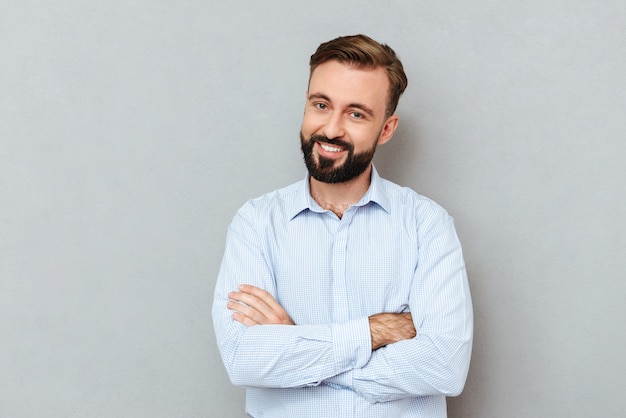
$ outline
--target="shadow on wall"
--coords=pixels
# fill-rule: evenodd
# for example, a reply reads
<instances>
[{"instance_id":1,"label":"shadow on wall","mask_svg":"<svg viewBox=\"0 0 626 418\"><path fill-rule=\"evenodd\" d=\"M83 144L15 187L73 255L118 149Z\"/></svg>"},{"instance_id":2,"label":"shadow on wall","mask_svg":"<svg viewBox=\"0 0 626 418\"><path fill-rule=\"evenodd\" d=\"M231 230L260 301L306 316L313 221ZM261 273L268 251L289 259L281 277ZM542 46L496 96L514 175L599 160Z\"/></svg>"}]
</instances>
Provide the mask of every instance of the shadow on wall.
<instances>
[{"instance_id":1,"label":"shadow on wall","mask_svg":"<svg viewBox=\"0 0 626 418\"><path fill-rule=\"evenodd\" d=\"M421 136L417 121L414 116L401 114L398 128L391 141L377 148L375 159L374 161L377 169L382 177L403 186L415 187L415 180L411 174L405 168L418 166L420 153L419 150Z\"/></svg>"}]
</instances>

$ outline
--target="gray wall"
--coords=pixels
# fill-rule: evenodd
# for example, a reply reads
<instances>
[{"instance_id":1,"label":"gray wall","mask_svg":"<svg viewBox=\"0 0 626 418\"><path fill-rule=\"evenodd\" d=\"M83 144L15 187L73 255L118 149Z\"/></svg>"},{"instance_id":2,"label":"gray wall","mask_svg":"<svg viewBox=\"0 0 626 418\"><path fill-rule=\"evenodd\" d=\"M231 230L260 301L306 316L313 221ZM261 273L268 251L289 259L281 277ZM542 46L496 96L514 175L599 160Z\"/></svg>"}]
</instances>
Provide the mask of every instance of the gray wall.
<instances>
[{"instance_id":1,"label":"gray wall","mask_svg":"<svg viewBox=\"0 0 626 418\"><path fill-rule=\"evenodd\" d=\"M345 1L289 2L126 1L84 2L74 0L55 3L42 1L2 2L0 27L0 417L242 417L243 392L229 384L216 350L210 317L211 298L227 226L235 210L247 199L300 179L304 174L297 138L306 86L308 57L319 43L339 35L363 32L394 47L404 62L411 82L399 109L402 124L396 137L378 151L377 166L385 177L413 188L443 204L455 218L465 250L475 306L476 326L473 362L464 395L449 401L450 417L626 417L623 383L626 379L625 343L626 175L626 3L618 0L570 1Z\"/></svg>"}]
</instances>

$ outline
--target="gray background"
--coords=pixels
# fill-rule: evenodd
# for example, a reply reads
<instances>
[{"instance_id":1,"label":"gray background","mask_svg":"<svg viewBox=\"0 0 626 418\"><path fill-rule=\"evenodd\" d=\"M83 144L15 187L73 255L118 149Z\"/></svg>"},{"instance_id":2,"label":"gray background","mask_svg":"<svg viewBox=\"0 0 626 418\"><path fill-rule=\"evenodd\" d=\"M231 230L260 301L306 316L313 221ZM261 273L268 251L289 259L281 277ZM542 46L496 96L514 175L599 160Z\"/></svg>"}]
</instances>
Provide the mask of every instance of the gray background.
<instances>
[{"instance_id":1,"label":"gray background","mask_svg":"<svg viewBox=\"0 0 626 418\"><path fill-rule=\"evenodd\" d=\"M319 43L335 36L363 32L394 47L404 61L410 85L398 109L402 124L395 138L380 149L375 161L383 176L414 189L444 205L455 218L464 245L475 307L476 327L473 360L465 393L449 402L450 417L626 417L623 388L626 377L625 275L626 243L626 116L626 3L620 0L566 1L316 1L94 1L2 1L0 31L0 417L242 417L244 391L230 386L216 350L210 315L212 292L230 218L245 200L301 179L305 172L297 142L306 87L308 58Z\"/></svg>"}]
</instances>

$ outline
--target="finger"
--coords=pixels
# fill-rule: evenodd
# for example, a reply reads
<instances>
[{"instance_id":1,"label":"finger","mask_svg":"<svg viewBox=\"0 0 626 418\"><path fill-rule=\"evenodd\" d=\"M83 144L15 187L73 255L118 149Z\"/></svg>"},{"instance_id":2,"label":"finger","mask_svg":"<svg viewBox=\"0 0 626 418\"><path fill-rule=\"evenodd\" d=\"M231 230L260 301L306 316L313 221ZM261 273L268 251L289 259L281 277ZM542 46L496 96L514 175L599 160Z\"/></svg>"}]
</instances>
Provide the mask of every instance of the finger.
<instances>
[{"instance_id":1,"label":"finger","mask_svg":"<svg viewBox=\"0 0 626 418\"><path fill-rule=\"evenodd\" d=\"M249 321L243 321L238 319L238 322L244 323L244 324L249 326L264 323L264 315L254 308L238 302L234 301L227 302L227 306L230 310L234 311L234 316L236 313L238 318L249 318ZM253 322L251 325L250 321Z\"/></svg>"},{"instance_id":2,"label":"finger","mask_svg":"<svg viewBox=\"0 0 626 418\"><path fill-rule=\"evenodd\" d=\"M244 304L250 307L263 314L263 315L267 315L271 310L265 301L251 294L240 292L231 292L228 296L231 300L235 301L241 304Z\"/></svg>"},{"instance_id":3,"label":"finger","mask_svg":"<svg viewBox=\"0 0 626 418\"><path fill-rule=\"evenodd\" d=\"M294 325L294 323L284 309L274 298L270 293L262 289L249 285L240 285L240 292L232 292L228 295L230 299L246 305L256 312L247 311L243 312L259 324L277 324Z\"/></svg>"},{"instance_id":4,"label":"finger","mask_svg":"<svg viewBox=\"0 0 626 418\"><path fill-rule=\"evenodd\" d=\"M255 296L265 304L273 311L283 311L284 309L276 300L270 293L263 289L251 285L243 284L239 286L239 290L243 293L249 294Z\"/></svg>"},{"instance_id":5,"label":"finger","mask_svg":"<svg viewBox=\"0 0 626 418\"><path fill-rule=\"evenodd\" d=\"M268 318L275 320L286 315L284 309L274 298L271 294L263 289L250 285L244 285L239 286L240 293L235 291L232 298L252 306Z\"/></svg>"},{"instance_id":6,"label":"finger","mask_svg":"<svg viewBox=\"0 0 626 418\"><path fill-rule=\"evenodd\" d=\"M251 326L260 325L252 319L245 315L239 312L234 311L232 315L232 318L236 321L246 326Z\"/></svg>"},{"instance_id":7,"label":"finger","mask_svg":"<svg viewBox=\"0 0 626 418\"><path fill-rule=\"evenodd\" d=\"M234 310L238 310L251 318L260 324L292 324L291 320L284 309L280 305L276 305L276 309L273 309L262 300L252 295L235 292L232 295L232 303L242 305L237 307L233 306Z\"/></svg>"}]
</instances>

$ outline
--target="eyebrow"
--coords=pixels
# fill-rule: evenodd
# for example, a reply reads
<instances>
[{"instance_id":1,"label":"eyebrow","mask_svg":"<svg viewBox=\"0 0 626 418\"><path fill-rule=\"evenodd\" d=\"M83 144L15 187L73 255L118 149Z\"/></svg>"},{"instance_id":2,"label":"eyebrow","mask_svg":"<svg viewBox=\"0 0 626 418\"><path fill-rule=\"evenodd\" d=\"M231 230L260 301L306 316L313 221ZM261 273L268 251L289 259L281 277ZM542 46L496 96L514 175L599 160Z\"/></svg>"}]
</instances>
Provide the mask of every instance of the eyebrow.
<instances>
[{"instance_id":1,"label":"eyebrow","mask_svg":"<svg viewBox=\"0 0 626 418\"><path fill-rule=\"evenodd\" d=\"M369 115L370 117L374 117L374 111L368 106L361 103L352 103L347 106L349 107L358 109ZM330 102L332 102L330 98L326 95L322 93L313 93L308 96L309 101L310 100L315 99L321 99Z\"/></svg>"}]
</instances>

